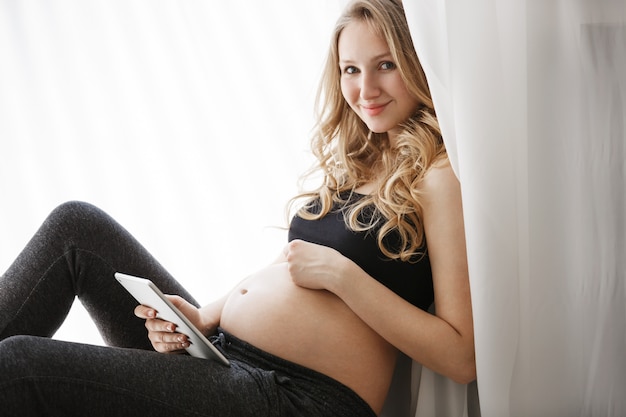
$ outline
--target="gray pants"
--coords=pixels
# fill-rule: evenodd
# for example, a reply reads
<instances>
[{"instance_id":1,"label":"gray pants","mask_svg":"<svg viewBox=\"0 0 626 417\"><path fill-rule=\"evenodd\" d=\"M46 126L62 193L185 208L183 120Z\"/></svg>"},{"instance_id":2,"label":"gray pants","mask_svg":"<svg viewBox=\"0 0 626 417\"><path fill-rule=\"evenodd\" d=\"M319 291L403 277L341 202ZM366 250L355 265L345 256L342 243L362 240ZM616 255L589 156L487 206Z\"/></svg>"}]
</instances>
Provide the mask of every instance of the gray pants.
<instances>
[{"instance_id":1,"label":"gray pants","mask_svg":"<svg viewBox=\"0 0 626 417\"><path fill-rule=\"evenodd\" d=\"M222 331L211 340L231 361L231 367L185 355L165 355L154 352L147 338L144 322L132 314L136 303L114 279L113 274L117 271L150 278L166 293L178 294L195 303L191 296L164 270L130 234L99 209L84 203L65 203L52 213L7 272L0 279L0 416L237 416L376 416L366 403L351 390L331 378L264 352ZM104 347L58 341L50 338L62 323L77 295L93 319L108 347Z\"/></svg>"}]
</instances>

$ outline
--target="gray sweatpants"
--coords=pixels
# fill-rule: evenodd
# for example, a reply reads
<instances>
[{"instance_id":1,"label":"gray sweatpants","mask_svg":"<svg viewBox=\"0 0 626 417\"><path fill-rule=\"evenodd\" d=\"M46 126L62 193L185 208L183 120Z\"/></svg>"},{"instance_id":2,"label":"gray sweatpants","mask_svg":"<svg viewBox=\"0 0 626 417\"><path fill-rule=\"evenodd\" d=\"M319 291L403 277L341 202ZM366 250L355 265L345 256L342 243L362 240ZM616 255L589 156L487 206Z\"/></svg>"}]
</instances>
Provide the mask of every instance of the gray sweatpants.
<instances>
[{"instance_id":1,"label":"gray sweatpants","mask_svg":"<svg viewBox=\"0 0 626 417\"><path fill-rule=\"evenodd\" d=\"M326 376L264 352L222 331L211 340L231 361L231 367L185 355L164 355L153 351L147 337L143 321L134 316L135 301L115 280L113 274L117 271L151 278L165 293L178 294L195 304L193 299L129 233L99 209L86 203L70 202L54 210L6 273L0 279L0 416L233 416L237 417L254 416L375 416L370 407L350 389ZM80 299L110 348L58 341L50 338L62 323L76 297Z\"/></svg>"}]
</instances>

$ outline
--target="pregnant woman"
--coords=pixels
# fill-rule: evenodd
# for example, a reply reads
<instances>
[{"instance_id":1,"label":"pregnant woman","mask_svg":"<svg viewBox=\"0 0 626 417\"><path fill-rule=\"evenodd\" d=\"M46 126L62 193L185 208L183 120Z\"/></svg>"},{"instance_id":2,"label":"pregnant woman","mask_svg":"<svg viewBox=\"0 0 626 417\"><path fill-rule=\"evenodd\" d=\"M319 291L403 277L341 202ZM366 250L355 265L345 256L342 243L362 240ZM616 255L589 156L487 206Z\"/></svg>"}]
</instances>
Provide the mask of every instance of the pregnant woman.
<instances>
[{"instance_id":1,"label":"pregnant woman","mask_svg":"<svg viewBox=\"0 0 626 417\"><path fill-rule=\"evenodd\" d=\"M355 0L347 6L334 31L318 97L319 119L311 145L323 177L322 185L294 198L288 240L272 264L245 279L220 299L202 308L125 229L96 207L80 202L65 203L53 211L0 281L0 415L127 416L376 416L382 409L399 352L456 381L466 383L475 379L473 329L460 186L449 164L425 78L412 43L400 0ZM230 361L229 366L183 354L188 341L173 324L156 318L156 310L137 305L113 277L118 271L151 279ZM93 346L49 339L61 324L77 295L98 327L107 346ZM434 301L437 314L426 312Z\"/></svg>"}]
</instances>

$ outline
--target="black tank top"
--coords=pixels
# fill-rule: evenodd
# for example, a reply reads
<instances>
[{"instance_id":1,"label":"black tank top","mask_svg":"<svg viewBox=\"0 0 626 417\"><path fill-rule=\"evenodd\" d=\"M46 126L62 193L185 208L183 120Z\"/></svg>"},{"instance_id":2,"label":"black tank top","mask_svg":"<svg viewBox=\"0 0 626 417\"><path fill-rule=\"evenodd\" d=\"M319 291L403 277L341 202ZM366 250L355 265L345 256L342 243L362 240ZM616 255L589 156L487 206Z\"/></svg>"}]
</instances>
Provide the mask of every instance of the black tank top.
<instances>
[{"instance_id":1,"label":"black tank top","mask_svg":"<svg viewBox=\"0 0 626 417\"><path fill-rule=\"evenodd\" d=\"M384 255L377 243L377 228L366 232L356 232L349 230L344 221L345 206L337 202L326 216L318 220L305 220L298 216L293 217L289 230L288 241L298 239L326 246L333 248L356 263L368 274L407 301L426 311L434 300L431 267L427 254L409 262L391 259ZM360 220L369 221L373 210L365 210L361 214ZM319 213L320 207L319 201L314 201L310 210L313 213ZM393 247L393 236L389 236L385 242L388 247ZM350 203L356 198L363 198L358 194L354 194Z\"/></svg>"}]
</instances>

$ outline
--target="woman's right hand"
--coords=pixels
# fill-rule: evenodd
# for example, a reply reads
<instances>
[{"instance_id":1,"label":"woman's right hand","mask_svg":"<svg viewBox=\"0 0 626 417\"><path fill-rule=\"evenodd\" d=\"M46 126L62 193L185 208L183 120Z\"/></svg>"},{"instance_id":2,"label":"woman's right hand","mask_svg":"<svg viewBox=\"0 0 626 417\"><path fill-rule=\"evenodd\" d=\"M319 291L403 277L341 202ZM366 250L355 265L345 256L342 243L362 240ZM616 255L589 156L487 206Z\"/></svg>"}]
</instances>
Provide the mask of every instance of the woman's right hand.
<instances>
[{"instance_id":1,"label":"woman's right hand","mask_svg":"<svg viewBox=\"0 0 626 417\"><path fill-rule=\"evenodd\" d=\"M136 316L146 320L145 326L148 331L148 337L152 345L157 352L164 353L183 353L185 348L189 347L189 342L188 337L180 333L176 332L176 324L157 318L157 311L150 307L143 305L138 305L134 311ZM172 295L165 295L191 322L199 320L200 316L198 308L189 303L181 297Z\"/></svg>"}]
</instances>

